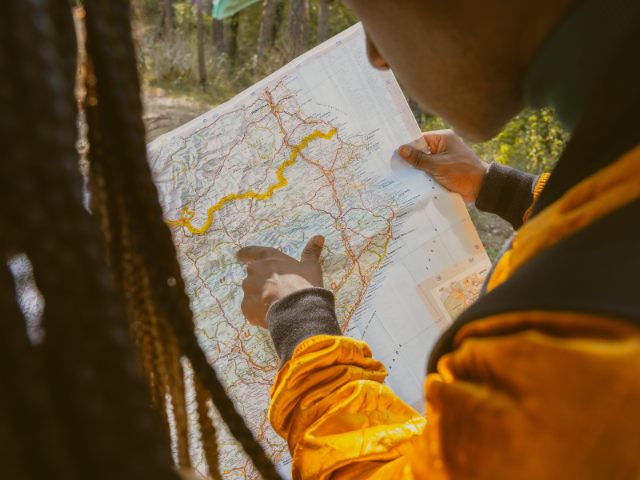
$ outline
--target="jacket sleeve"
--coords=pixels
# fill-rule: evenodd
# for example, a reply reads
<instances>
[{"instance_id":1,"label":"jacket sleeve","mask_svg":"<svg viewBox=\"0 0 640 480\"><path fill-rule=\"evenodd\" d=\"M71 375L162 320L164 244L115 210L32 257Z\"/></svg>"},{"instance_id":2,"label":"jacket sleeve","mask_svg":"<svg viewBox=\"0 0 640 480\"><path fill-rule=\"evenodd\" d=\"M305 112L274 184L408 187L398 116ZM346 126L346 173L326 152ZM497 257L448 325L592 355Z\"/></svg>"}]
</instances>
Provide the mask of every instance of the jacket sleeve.
<instances>
[{"instance_id":1,"label":"jacket sleeve","mask_svg":"<svg viewBox=\"0 0 640 480\"><path fill-rule=\"evenodd\" d=\"M274 303L267 313L267 323L283 365L271 390L270 421L275 431L287 441L293 459L292 470L294 479L359 479L368 478L382 468L403 469L402 464L425 426L425 419L402 401L383 383L386 376L385 366L372 358L372 352L366 343L342 336L334 311L333 294L328 290L313 288L296 292Z\"/></svg>"},{"instance_id":2,"label":"jacket sleeve","mask_svg":"<svg viewBox=\"0 0 640 480\"><path fill-rule=\"evenodd\" d=\"M475 204L479 210L496 214L510 223L516 231L526 221L532 206L547 180L550 174L535 175L529 174L507 166L494 162L490 166L485 176Z\"/></svg>"},{"instance_id":3,"label":"jacket sleeve","mask_svg":"<svg viewBox=\"0 0 640 480\"><path fill-rule=\"evenodd\" d=\"M292 471L293 479L360 479L369 478L383 468L388 470L386 478L397 476L404 467L404 462L424 429L425 419L402 401L383 383L386 373L384 366L373 358L367 343L340 336L321 335L304 340L296 349L292 357L279 372L271 392L272 399L269 414L271 424L277 433L286 439L293 458Z\"/></svg>"}]
</instances>

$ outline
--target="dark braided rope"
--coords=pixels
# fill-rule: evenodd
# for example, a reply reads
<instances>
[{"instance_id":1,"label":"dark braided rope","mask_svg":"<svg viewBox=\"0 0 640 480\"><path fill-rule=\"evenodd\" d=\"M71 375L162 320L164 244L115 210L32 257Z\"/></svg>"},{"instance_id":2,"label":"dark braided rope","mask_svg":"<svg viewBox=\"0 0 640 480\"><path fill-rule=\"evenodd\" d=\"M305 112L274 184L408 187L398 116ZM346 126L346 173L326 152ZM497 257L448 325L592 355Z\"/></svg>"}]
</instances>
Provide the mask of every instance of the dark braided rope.
<instances>
[{"instance_id":1,"label":"dark braided rope","mask_svg":"<svg viewBox=\"0 0 640 480\"><path fill-rule=\"evenodd\" d=\"M17 2L1 2L9 36L18 55L8 54L12 71L2 73L1 77L18 79L10 86L8 100L20 99L19 108L0 109L3 116L0 129L13 135L2 158L5 177L2 206L3 220L20 236L17 240L33 262L35 279L46 303L43 323L46 333L43 348L48 377L52 383L53 403L60 413L69 438L69 450L81 478L129 479L148 478L177 478L170 466L168 448L160 442L155 417L148 405L148 398L137 368L119 301L115 294L89 217L82 207L81 179L77 170L77 156L75 152L75 102L55 46L55 30L40 2L33 0ZM7 122L8 111L14 114Z\"/></svg>"},{"instance_id":2,"label":"dark braided rope","mask_svg":"<svg viewBox=\"0 0 640 480\"><path fill-rule=\"evenodd\" d=\"M150 298L148 280L146 273L141 266L139 257L133 253L130 236L125 222L122 222L122 237L123 241L122 254L123 265L121 271L124 277L116 279L124 291L126 300L132 334L137 346L138 357L147 378L151 399L161 418L166 438L170 443L170 428L167 410L168 377L167 372L165 347L158 337L158 318ZM121 211L121 218L126 219L126 213ZM188 451L188 442L185 442L187 446L181 448ZM186 417L184 421L186 427Z\"/></svg>"},{"instance_id":3,"label":"dark braided rope","mask_svg":"<svg viewBox=\"0 0 640 480\"><path fill-rule=\"evenodd\" d=\"M41 248L39 244L27 250L33 261L36 278L46 300L44 323L47 337L45 341L60 381L58 392L61 407L66 409L67 423L73 426L77 463L87 467L85 475L101 478L136 478L150 474L162 478L174 478L173 472L158 461L159 446L143 385L139 381L121 310L115 307L118 303L110 284L110 280L98 250L91 247L96 243L90 221L80 202L80 180L77 170L77 159L73 146L75 130L71 129L71 136L58 160L54 155L42 168L41 188L47 203L41 207L53 221L48 226L49 235L39 237L50 243ZM87 270L98 274L97 278L85 275ZM71 191L61 191L60 186L70 185ZM55 90L50 97L57 98ZM30 168L39 168L37 163Z\"/></svg>"},{"instance_id":4,"label":"dark braided rope","mask_svg":"<svg viewBox=\"0 0 640 480\"><path fill-rule=\"evenodd\" d=\"M169 320L180 343L182 352L189 358L194 369L211 394L214 404L233 435L241 444L264 479L279 479L279 475L233 405L197 342L188 299L186 295L170 232L162 218L162 213L147 161L144 140L144 129L141 119L142 110L129 19L129 6L126 0L86 0L87 18L88 51L93 60L98 81L96 86L99 102L100 122L104 132L102 165L107 183L118 184L126 202L125 208L132 223L130 228L136 239L138 249L149 275L153 296L162 315ZM170 277L176 280L173 287L167 283Z\"/></svg>"},{"instance_id":5,"label":"dark braided rope","mask_svg":"<svg viewBox=\"0 0 640 480\"><path fill-rule=\"evenodd\" d=\"M0 432L0 457L4 457L0 464L3 471L2 479L11 477L4 468L19 465L23 470L22 478L76 478L63 438L60 420L52 406L50 393L44 374L40 352L30 342L26 332L25 322L17 304L14 281L5 263L0 266L0 306L2 313L0 317L0 390L4 393L2 412L8 416L3 419L1 429L14 432L8 439Z\"/></svg>"},{"instance_id":6,"label":"dark braided rope","mask_svg":"<svg viewBox=\"0 0 640 480\"><path fill-rule=\"evenodd\" d=\"M19 399L23 396L23 392L15 390L15 372L12 367L17 358L24 354L24 345L20 341L19 333L14 330L22 318L16 300L16 294L12 276L8 270L6 244L11 239L12 249L16 249L20 241L11 234L9 223L1 209L0 214L0 259L4 264L0 266L0 470L2 478L32 478L27 465L28 454L33 453L27 451L33 433L28 424L23 431L16 420L19 412L15 411ZM14 94L17 90L16 80L10 74L15 54L21 54L21 44L12 44L12 28L10 24L13 18L6 4L0 4L0 140L5 148L10 148L15 137L16 124L13 115L19 109ZM5 206L10 195L4 188L0 188L0 204ZM19 341L14 345L16 337ZM37 415L41 412L33 412Z\"/></svg>"},{"instance_id":7,"label":"dark braided rope","mask_svg":"<svg viewBox=\"0 0 640 480\"><path fill-rule=\"evenodd\" d=\"M11 394L6 389L2 388L0 391L0 472L3 478L21 480L31 478L27 473L20 445L16 440L20 436L20 432L12 422L12 412L9 406L7 397ZM1 383L1 387L5 387Z\"/></svg>"},{"instance_id":8,"label":"dark braided rope","mask_svg":"<svg viewBox=\"0 0 640 480\"><path fill-rule=\"evenodd\" d=\"M166 348L168 381L172 401L174 417L176 421L176 431L178 443L178 459L181 468L191 468L191 462L189 453L188 430L188 416L185 396L184 373L180 359L181 355L177 341L171 327L166 320L162 318L158 318L160 339Z\"/></svg>"},{"instance_id":9,"label":"dark braided rope","mask_svg":"<svg viewBox=\"0 0 640 480\"><path fill-rule=\"evenodd\" d=\"M16 302L13 279L5 263L0 266L0 303L2 310L0 317L0 385L2 412L5 416L0 427L5 433L0 432L0 456L3 470L13 471L15 477L18 471L23 478L37 478L43 474L42 468L48 463L48 458L36 465L29 462L29 458L41 455L43 445L38 440L39 427L37 423L42 417L44 412L38 396L47 393L41 369L36 360L33 347L27 337L23 318ZM26 385L21 375L33 375Z\"/></svg>"},{"instance_id":10,"label":"dark braided rope","mask_svg":"<svg viewBox=\"0 0 640 480\"><path fill-rule=\"evenodd\" d=\"M90 170L91 206L96 222L105 235L106 250L112 273L125 297L131 324L132 336L138 345L138 358L147 378L149 393L164 426L164 437L169 441L170 428L167 413L166 396L169 392L167 382L168 376L166 346L158 337L158 324L160 320L149 297L148 277L134 251L131 234L127 220L129 216L125 209L118 181L108 181L105 177L103 159L108 155L105 151L109 144L105 141L106 137L101 131L100 106L88 106L87 111L87 119L89 124L90 156ZM181 459L188 458L188 442L186 441L180 446ZM95 89L88 85L88 98L98 98ZM93 74L91 66L89 66L89 75ZM181 400L184 404L184 394Z\"/></svg>"},{"instance_id":11,"label":"dark braided rope","mask_svg":"<svg viewBox=\"0 0 640 480\"><path fill-rule=\"evenodd\" d=\"M164 320L158 317L156 306L150 295L148 275L135 251L129 227L129 215L124 206L124 202L117 181L107 182L102 176L103 171L101 162L104 158L103 137L95 135L95 124L99 125L100 107L88 107L89 137L93 150L90 154L91 175L98 176L92 180L102 186L92 200L92 205L100 214L102 218L97 219L108 239L106 244L111 270L125 298L133 337L138 347L138 358L147 378L149 393L165 428L166 439L169 440L170 429L167 408L166 395L171 394L178 439L178 456L180 467L191 468L188 444L188 425L179 355L175 358L171 356L170 342L162 334ZM88 88L89 96L98 96L94 89ZM176 382L176 367L180 373Z\"/></svg>"},{"instance_id":12,"label":"dark braided rope","mask_svg":"<svg viewBox=\"0 0 640 480\"><path fill-rule=\"evenodd\" d=\"M16 291L13 279L7 267L7 242L11 242L11 251L21 250L21 235L11 224L11 219L6 215L7 208L15 209L14 182L20 180L12 175L13 168L3 168L5 182L0 189L0 255L4 264L0 266L0 375L0 461L0 478L67 478L71 480L76 478L62 424L50 392L50 386L46 378L40 349L32 346L26 332L25 321L17 304ZM16 149L16 143L24 140L21 135L25 116L25 110L19 95L23 83L20 72L16 72L15 62L31 59L28 41L38 42L38 36L33 27L33 21L39 13L29 4L10 5L3 3L0 7L0 139L4 151L0 162L7 161L10 165L15 152L24 156L26 152ZM22 189L28 189L30 182L23 179ZM14 185L7 185L6 180L11 180Z\"/></svg>"},{"instance_id":13,"label":"dark braided rope","mask_svg":"<svg viewBox=\"0 0 640 480\"><path fill-rule=\"evenodd\" d=\"M217 434L213 419L209 415L209 403L211 399L209 393L204 387L196 374L193 377L196 397L198 416L198 422L200 427L202 444L204 457L209 467L210 476L215 480L222 480L219 470L219 451L217 441Z\"/></svg>"},{"instance_id":14,"label":"dark braided rope","mask_svg":"<svg viewBox=\"0 0 640 480\"><path fill-rule=\"evenodd\" d=\"M74 23L71 11L69 7L69 0L41 0L46 15L50 18L55 34L51 40L57 51L59 60L59 67L60 73L64 78L67 85L72 86L75 84L77 57L77 41ZM75 97L66 100L75 102ZM73 89L68 92L73 96Z\"/></svg>"},{"instance_id":15,"label":"dark braided rope","mask_svg":"<svg viewBox=\"0 0 640 480\"><path fill-rule=\"evenodd\" d=\"M0 343L0 386L0 477L14 479L24 479L35 478L30 475L27 465L28 454L33 452L27 452L28 440L25 434L29 432L22 429L15 408L15 402L13 389L14 385L6 371L10 368L11 362L16 360L7 354L5 342ZM8 330L15 322L14 317L19 315L18 307L10 289L10 282L5 277L11 277L6 265L0 266L0 305L2 315L0 319L0 340L4 340L4 335L13 336Z\"/></svg>"}]
</instances>

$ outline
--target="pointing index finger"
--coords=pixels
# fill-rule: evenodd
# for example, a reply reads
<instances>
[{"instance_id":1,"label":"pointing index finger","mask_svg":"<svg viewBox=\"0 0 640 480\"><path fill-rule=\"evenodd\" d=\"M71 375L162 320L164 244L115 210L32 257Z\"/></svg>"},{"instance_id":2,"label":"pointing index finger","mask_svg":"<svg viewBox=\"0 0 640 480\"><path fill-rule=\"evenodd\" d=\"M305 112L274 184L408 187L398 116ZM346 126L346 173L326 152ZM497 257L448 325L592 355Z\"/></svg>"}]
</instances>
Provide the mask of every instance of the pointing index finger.
<instances>
[{"instance_id":1,"label":"pointing index finger","mask_svg":"<svg viewBox=\"0 0 640 480\"><path fill-rule=\"evenodd\" d=\"M242 248L236 252L236 257L239 261L244 262L253 262L257 260L259 254L265 247L253 246L248 246Z\"/></svg>"}]
</instances>

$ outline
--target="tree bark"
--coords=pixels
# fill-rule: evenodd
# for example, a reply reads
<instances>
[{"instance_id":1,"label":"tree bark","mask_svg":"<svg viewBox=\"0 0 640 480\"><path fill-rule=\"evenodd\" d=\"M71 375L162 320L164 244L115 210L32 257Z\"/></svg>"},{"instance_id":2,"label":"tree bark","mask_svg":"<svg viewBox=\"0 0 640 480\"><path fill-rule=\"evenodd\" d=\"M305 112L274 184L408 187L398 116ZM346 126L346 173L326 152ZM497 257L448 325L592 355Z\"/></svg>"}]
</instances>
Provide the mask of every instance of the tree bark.
<instances>
[{"instance_id":1,"label":"tree bark","mask_svg":"<svg viewBox=\"0 0 640 480\"><path fill-rule=\"evenodd\" d=\"M272 29L272 46L277 38L282 26L285 25L285 18L284 14L286 5L285 0L280 0L277 6L275 16L275 20Z\"/></svg>"},{"instance_id":2,"label":"tree bark","mask_svg":"<svg viewBox=\"0 0 640 480\"><path fill-rule=\"evenodd\" d=\"M281 0L264 0L261 25L260 30L258 46L258 57L261 57L268 48L273 44L274 38L274 23L278 6Z\"/></svg>"},{"instance_id":3,"label":"tree bark","mask_svg":"<svg viewBox=\"0 0 640 480\"><path fill-rule=\"evenodd\" d=\"M171 0L164 0L164 16L166 32L169 37L173 35L173 25L172 8L172 4Z\"/></svg>"},{"instance_id":4,"label":"tree bark","mask_svg":"<svg viewBox=\"0 0 640 480\"><path fill-rule=\"evenodd\" d=\"M288 35L286 49L286 60L290 61L309 49L309 8L308 0L291 0L289 8L288 29Z\"/></svg>"},{"instance_id":5,"label":"tree bark","mask_svg":"<svg viewBox=\"0 0 640 480\"><path fill-rule=\"evenodd\" d=\"M205 62L204 53L204 44L203 21L203 5L202 0L196 0L197 8L197 50L198 54L199 80L199 86L203 87L205 86L206 78Z\"/></svg>"},{"instance_id":6,"label":"tree bark","mask_svg":"<svg viewBox=\"0 0 640 480\"><path fill-rule=\"evenodd\" d=\"M239 28L239 21L240 11L232 16L229 26L229 33L228 37L227 53L230 59L232 67L233 65L234 67L236 58L238 43L237 37Z\"/></svg>"},{"instance_id":7,"label":"tree bark","mask_svg":"<svg viewBox=\"0 0 640 480\"><path fill-rule=\"evenodd\" d=\"M303 17L301 32L300 52L296 55L299 55L309 50L310 25L309 4L309 0L304 0Z\"/></svg>"},{"instance_id":8,"label":"tree bark","mask_svg":"<svg viewBox=\"0 0 640 480\"><path fill-rule=\"evenodd\" d=\"M328 28L329 22L329 0L319 0L318 21L318 33L317 31L318 44L322 43L329 39L329 32Z\"/></svg>"},{"instance_id":9,"label":"tree bark","mask_svg":"<svg viewBox=\"0 0 640 480\"><path fill-rule=\"evenodd\" d=\"M212 38L213 44L219 54L223 53L225 50L224 21L214 18L212 20Z\"/></svg>"}]
</instances>

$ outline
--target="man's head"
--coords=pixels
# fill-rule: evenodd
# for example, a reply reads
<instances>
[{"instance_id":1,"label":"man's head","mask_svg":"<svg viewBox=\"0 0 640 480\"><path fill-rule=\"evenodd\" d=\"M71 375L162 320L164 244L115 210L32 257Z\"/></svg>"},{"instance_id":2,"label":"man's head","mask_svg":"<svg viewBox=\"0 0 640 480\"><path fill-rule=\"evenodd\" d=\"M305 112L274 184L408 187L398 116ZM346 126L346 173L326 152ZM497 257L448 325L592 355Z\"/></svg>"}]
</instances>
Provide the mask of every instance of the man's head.
<instances>
[{"instance_id":1,"label":"man's head","mask_svg":"<svg viewBox=\"0 0 640 480\"><path fill-rule=\"evenodd\" d=\"M575 0L401 0L343 0L355 13L362 22L367 33L369 58L376 68L392 68L402 85L424 110L442 117L464 138L474 141L484 141L497 134L508 121L524 108L523 91L524 78L534 55L545 39Z\"/></svg>"}]
</instances>

